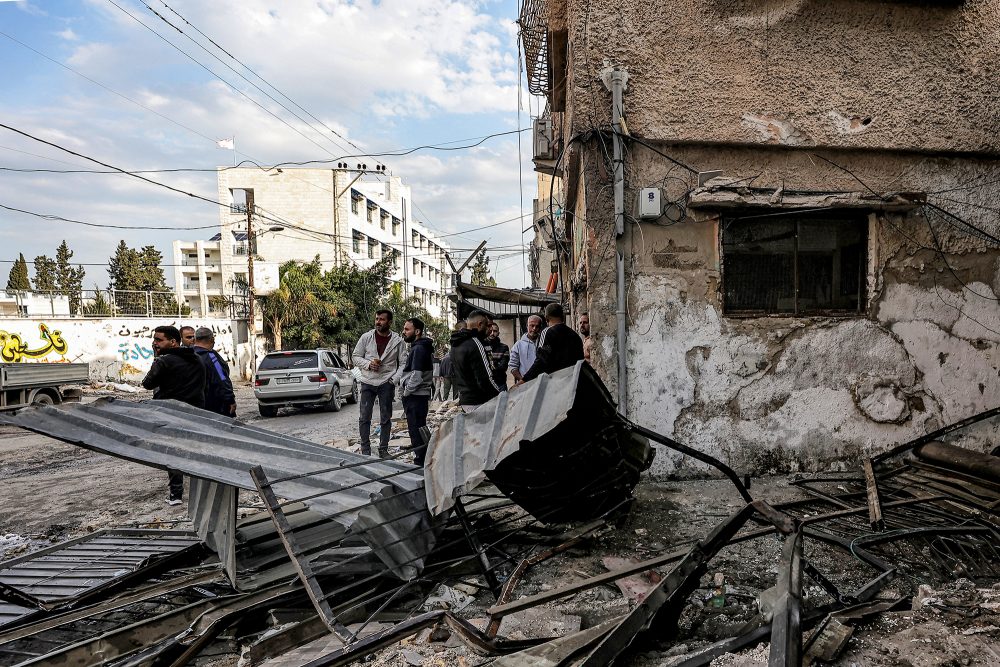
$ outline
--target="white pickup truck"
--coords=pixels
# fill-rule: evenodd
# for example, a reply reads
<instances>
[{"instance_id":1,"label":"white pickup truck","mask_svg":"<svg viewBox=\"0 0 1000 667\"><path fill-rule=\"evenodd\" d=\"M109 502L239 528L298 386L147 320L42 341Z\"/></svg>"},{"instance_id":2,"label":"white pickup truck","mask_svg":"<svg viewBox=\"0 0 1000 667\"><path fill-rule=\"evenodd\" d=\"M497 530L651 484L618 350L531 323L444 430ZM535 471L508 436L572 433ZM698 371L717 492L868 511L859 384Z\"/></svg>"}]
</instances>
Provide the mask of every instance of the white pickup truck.
<instances>
[{"instance_id":1,"label":"white pickup truck","mask_svg":"<svg viewBox=\"0 0 1000 667\"><path fill-rule=\"evenodd\" d=\"M85 363L33 363L0 363L0 410L11 410L33 404L51 405L66 402L80 401L82 394L79 388L64 386L89 383L89 365Z\"/></svg>"}]
</instances>

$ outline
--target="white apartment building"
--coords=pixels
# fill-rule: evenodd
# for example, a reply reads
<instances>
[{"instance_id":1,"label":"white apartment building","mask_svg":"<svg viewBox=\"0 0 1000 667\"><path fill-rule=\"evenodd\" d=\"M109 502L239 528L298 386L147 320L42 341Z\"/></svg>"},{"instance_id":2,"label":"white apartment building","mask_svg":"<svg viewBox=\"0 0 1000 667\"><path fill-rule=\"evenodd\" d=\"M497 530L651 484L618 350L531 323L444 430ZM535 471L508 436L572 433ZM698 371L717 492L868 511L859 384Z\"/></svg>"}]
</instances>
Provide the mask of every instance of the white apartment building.
<instances>
[{"instance_id":1,"label":"white apartment building","mask_svg":"<svg viewBox=\"0 0 1000 667\"><path fill-rule=\"evenodd\" d=\"M228 204L220 209L220 233L208 241L174 241L175 284L178 296L196 314L208 314L223 301L211 297L232 293L234 278L246 280L248 269L247 207L252 202L252 231L256 249L254 257L254 284L257 294L264 294L277 283L277 268L286 261L311 261L318 256L325 269L349 262L365 269L384 257L393 257L396 269L391 279L398 283L407 296L416 297L432 316L449 320L451 309L445 295L452 285L445 255L450 246L433 231L413 219L410 188L390 174L347 169L281 168L266 169L250 168L220 168L218 172L219 201Z\"/></svg>"}]
</instances>

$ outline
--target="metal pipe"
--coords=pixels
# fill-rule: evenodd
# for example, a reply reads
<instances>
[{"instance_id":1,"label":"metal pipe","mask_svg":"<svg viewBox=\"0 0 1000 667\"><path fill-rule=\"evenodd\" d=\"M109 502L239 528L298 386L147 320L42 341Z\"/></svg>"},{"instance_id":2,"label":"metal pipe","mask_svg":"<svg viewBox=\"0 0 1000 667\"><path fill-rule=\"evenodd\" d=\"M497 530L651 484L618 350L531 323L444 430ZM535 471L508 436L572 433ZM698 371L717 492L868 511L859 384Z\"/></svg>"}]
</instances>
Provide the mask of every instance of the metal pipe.
<instances>
[{"instance_id":1,"label":"metal pipe","mask_svg":"<svg viewBox=\"0 0 1000 667\"><path fill-rule=\"evenodd\" d=\"M628 72L623 68L617 68L609 65L602 70L602 79L612 95L613 157L614 201L616 248L616 311L617 329L616 336L617 358L618 412L627 418L626 304L625 277L625 249L624 230L625 214L624 191L624 157L622 116L623 118L623 96L628 80Z\"/></svg>"}]
</instances>

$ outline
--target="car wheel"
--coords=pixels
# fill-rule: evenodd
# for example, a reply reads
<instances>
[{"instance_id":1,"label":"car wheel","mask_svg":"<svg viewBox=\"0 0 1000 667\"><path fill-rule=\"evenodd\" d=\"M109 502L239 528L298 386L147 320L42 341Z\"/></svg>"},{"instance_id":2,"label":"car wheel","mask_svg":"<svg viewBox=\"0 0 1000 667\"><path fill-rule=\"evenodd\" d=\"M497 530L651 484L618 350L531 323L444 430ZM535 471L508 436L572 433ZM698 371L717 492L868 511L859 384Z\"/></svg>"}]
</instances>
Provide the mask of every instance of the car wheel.
<instances>
[{"instance_id":1,"label":"car wheel","mask_svg":"<svg viewBox=\"0 0 1000 667\"><path fill-rule=\"evenodd\" d=\"M326 409L331 412L339 412L344 404L340 394L340 387L338 384L334 384L332 394L330 400L326 405Z\"/></svg>"},{"instance_id":2,"label":"car wheel","mask_svg":"<svg viewBox=\"0 0 1000 667\"><path fill-rule=\"evenodd\" d=\"M267 406L259 403L258 409L261 417L266 418L272 418L277 416L279 408L275 406Z\"/></svg>"},{"instance_id":3,"label":"car wheel","mask_svg":"<svg viewBox=\"0 0 1000 667\"><path fill-rule=\"evenodd\" d=\"M351 392L347 400L351 403L355 404L359 403L360 397L360 386L357 381L352 382L352 387Z\"/></svg>"}]
</instances>

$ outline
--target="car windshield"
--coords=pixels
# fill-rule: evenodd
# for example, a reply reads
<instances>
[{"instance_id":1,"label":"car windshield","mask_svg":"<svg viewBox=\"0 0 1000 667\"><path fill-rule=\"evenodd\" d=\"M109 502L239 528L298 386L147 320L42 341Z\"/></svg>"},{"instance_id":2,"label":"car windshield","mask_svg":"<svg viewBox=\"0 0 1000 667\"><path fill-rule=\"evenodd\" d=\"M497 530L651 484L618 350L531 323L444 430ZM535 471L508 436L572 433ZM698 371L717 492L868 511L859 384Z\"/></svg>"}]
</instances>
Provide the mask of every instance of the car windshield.
<instances>
[{"instance_id":1,"label":"car windshield","mask_svg":"<svg viewBox=\"0 0 1000 667\"><path fill-rule=\"evenodd\" d=\"M282 352L267 355L262 361L258 370L277 370L300 369L314 368L318 367L318 359L315 352Z\"/></svg>"}]
</instances>

